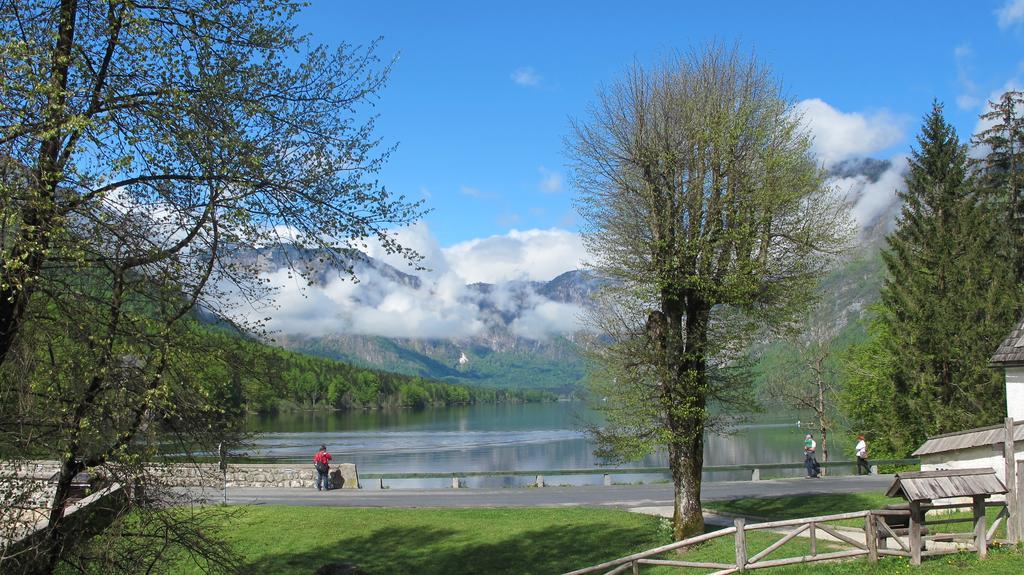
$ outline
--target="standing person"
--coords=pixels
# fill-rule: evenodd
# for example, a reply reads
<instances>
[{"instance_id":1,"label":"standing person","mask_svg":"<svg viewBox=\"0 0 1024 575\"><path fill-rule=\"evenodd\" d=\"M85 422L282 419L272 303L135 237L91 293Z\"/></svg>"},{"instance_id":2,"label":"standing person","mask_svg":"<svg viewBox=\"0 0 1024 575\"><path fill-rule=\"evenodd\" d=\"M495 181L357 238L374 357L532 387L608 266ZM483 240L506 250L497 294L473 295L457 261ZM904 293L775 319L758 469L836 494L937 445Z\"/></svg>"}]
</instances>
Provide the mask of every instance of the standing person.
<instances>
[{"instance_id":1,"label":"standing person","mask_svg":"<svg viewBox=\"0 0 1024 575\"><path fill-rule=\"evenodd\" d=\"M318 491L325 489L330 489L329 470L329 462L333 457L328 453L325 445L321 445L313 459L317 474L316 483L316 487Z\"/></svg>"},{"instance_id":2,"label":"standing person","mask_svg":"<svg viewBox=\"0 0 1024 575\"><path fill-rule=\"evenodd\" d=\"M858 437L858 441L855 447L857 462L857 474L860 475L863 468L863 475L870 475L870 465L867 458L868 454L867 444L864 435L860 434Z\"/></svg>"},{"instance_id":3,"label":"standing person","mask_svg":"<svg viewBox=\"0 0 1024 575\"><path fill-rule=\"evenodd\" d=\"M816 449L816 443L813 437L809 432L805 437L804 445L805 461L805 466L807 474L807 478L818 478L820 473L820 467L815 457Z\"/></svg>"}]
</instances>

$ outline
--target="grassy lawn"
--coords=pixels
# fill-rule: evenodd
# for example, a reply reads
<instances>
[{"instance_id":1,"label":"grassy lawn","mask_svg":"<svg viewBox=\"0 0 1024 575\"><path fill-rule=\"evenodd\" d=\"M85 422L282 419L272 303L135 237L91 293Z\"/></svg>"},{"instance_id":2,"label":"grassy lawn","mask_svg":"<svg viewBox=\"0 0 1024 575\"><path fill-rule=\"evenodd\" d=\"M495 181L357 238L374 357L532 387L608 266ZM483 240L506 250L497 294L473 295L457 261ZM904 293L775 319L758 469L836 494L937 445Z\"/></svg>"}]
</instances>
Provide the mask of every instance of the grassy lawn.
<instances>
[{"instance_id":1,"label":"grassy lawn","mask_svg":"<svg viewBox=\"0 0 1024 575\"><path fill-rule=\"evenodd\" d=\"M352 561L373 575L409 573L425 575L559 573L622 556L668 542L668 533L660 528L658 518L614 510L583 508L560 509L540 508L476 509L369 509L267 506L251 507L230 522L227 532L237 551L246 559L245 573L311 574L324 563ZM184 562L171 570L175 573L200 573L195 567Z\"/></svg>"},{"instance_id":2,"label":"grassy lawn","mask_svg":"<svg viewBox=\"0 0 1024 575\"><path fill-rule=\"evenodd\" d=\"M885 497L884 492L866 492L854 494L839 494L790 496L763 498L745 498L727 501L704 502L704 507L709 510L722 511L748 516L779 520L836 514L874 509L879 509L888 504L900 503L904 500Z\"/></svg>"},{"instance_id":3,"label":"grassy lawn","mask_svg":"<svg viewBox=\"0 0 1024 575\"><path fill-rule=\"evenodd\" d=\"M756 517L778 520L827 515L881 508L888 504L903 503L903 499L886 497L883 492L865 492L854 494L834 494L807 496L794 496L763 498L746 498L727 501L708 502L703 505L706 509ZM945 519L960 518L970 521L972 514L968 510L942 514L934 511L927 515L927 519ZM952 531L967 532L973 529L969 522L955 524L941 526L942 530L947 532ZM862 527L864 523L862 519L836 521L831 524L855 527ZM986 510L988 525L992 524L1000 510L991 508ZM1005 523L997 529L996 538L1006 538Z\"/></svg>"},{"instance_id":4,"label":"grassy lawn","mask_svg":"<svg viewBox=\"0 0 1024 575\"><path fill-rule=\"evenodd\" d=\"M263 506L254 506L233 517L225 526L234 547L246 559L245 573L311 574L321 565L333 562L354 562L373 575L398 574L556 574L609 560L668 542L667 521L658 518L609 509L585 508L409 509L369 509ZM905 559L887 558L873 566L862 560L771 569L765 573L785 575L815 573L839 575L904 574L937 575L1024 574L1024 558L1018 550L995 550L987 561L978 561L974 555L966 554L926 560L921 569L911 568ZM764 500L743 500L715 506L722 509L778 517L808 516L875 507L879 500L876 494L795 498L787 503ZM732 562L734 557L733 536L725 536L679 556L691 561ZM779 535L751 531L748 535L748 556L778 540ZM774 559L809 553L809 541L799 537L771 555ZM702 570L645 567L641 573L656 575L706 573ZM195 566L185 561L171 567L171 573L200 573ZM835 549L819 541L819 553Z\"/></svg>"}]
</instances>

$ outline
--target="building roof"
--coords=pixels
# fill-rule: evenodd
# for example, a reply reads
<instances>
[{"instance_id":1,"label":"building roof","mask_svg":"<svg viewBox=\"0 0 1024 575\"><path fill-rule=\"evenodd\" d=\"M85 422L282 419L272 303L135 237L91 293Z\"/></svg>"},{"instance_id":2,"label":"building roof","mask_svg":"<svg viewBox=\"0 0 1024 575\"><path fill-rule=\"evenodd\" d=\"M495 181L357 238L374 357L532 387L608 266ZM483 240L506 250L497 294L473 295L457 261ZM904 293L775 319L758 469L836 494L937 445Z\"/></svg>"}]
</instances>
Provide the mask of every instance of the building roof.
<instances>
[{"instance_id":1,"label":"building roof","mask_svg":"<svg viewBox=\"0 0 1024 575\"><path fill-rule=\"evenodd\" d=\"M1005 442L1005 425L996 425L987 427L929 437L912 455L916 457L937 453L947 452L986 446L992 446ZM1014 423L1014 442L1024 441L1024 421Z\"/></svg>"},{"instance_id":2,"label":"building roof","mask_svg":"<svg viewBox=\"0 0 1024 575\"><path fill-rule=\"evenodd\" d=\"M982 495L1003 494L1008 491L991 468L980 468L902 473L898 474L886 494L889 498L899 496L909 501L928 501L936 499Z\"/></svg>"},{"instance_id":3,"label":"building roof","mask_svg":"<svg viewBox=\"0 0 1024 575\"><path fill-rule=\"evenodd\" d=\"M1022 319L999 346L990 360L990 364L994 366L1024 365L1024 319Z\"/></svg>"}]
</instances>

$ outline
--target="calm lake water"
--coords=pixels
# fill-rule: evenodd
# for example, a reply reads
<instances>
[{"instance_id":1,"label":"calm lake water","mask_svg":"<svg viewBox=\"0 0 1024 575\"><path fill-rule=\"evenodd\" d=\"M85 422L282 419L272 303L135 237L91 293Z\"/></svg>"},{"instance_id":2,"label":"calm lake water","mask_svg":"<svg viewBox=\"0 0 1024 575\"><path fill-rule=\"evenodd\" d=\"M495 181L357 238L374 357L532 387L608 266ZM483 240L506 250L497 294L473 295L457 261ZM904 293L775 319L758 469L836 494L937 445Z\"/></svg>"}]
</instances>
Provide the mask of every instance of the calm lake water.
<instances>
[{"instance_id":1,"label":"calm lake water","mask_svg":"<svg viewBox=\"0 0 1024 575\"><path fill-rule=\"evenodd\" d=\"M248 431L257 433L245 452L253 456L284 458L295 462L310 461L319 444L325 443L337 462L356 463L360 472L389 473L574 469L597 468L602 462L593 455L594 445L582 430L584 423L598 417L580 401L537 404L482 405L403 410L316 413L302 412L250 416L247 421ZM727 435L707 434L704 465L720 465L803 461L802 442L805 430L796 426L801 414L793 413L758 414ZM467 478L468 487L505 487L531 484L533 477L483 478ZM833 460L852 460L852 438L830 435L830 451ZM385 480L392 487L450 487L450 479L433 480ZM602 479L600 474L592 476L544 477L551 484L599 484ZM615 467L667 467L665 455L653 455L641 461ZM704 474L707 481L750 479L747 473L718 472ZM615 475L616 482L658 481L657 474ZM803 475L801 469L776 473L789 476ZM375 488L376 481L364 481L364 487Z\"/></svg>"}]
</instances>

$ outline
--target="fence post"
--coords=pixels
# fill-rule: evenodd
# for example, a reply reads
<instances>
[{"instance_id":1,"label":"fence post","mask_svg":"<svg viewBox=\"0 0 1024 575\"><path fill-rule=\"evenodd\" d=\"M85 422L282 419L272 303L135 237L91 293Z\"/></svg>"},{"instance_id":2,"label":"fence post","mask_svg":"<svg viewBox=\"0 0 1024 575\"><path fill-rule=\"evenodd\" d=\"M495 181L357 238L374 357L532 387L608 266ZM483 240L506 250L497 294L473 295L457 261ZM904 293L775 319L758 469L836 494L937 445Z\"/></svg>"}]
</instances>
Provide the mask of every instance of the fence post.
<instances>
[{"instance_id":1,"label":"fence post","mask_svg":"<svg viewBox=\"0 0 1024 575\"><path fill-rule=\"evenodd\" d=\"M1005 422L1004 461L1004 471L1005 485L1007 489L1006 500L1009 516L1007 522L1007 535L1011 544L1015 544L1019 541L1020 535L1019 531L1020 523L1016 516L1019 509L1017 502L1019 496L1016 479L1014 428L1014 421L1012 417L1006 417Z\"/></svg>"},{"instance_id":2,"label":"fence post","mask_svg":"<svg viewBox=\"0 0 1024 575\"><path fill-rule=\"evenodd\" d=\"M920 502L912 501L909 504L910 509L909 526L909 543L911 556L910 565L920 566L921 562L922 533L922 523L924 516L921 509Z\"/></svg>"},{"instance_id":3,"label":"fence post","mask_svg":"<svg viewBox=\"0 0 1024 575\"><path fill-rule=\"evenodd\" d=\"M1024 538L1024 497L1018 497L1017 502L1017 508L1011 511L1011 518L1016 516L1018 535L1022 538ZM1024 485L1024 460L1016 462L1016 482L1018 486Z\"/></svg>"},{"instance_id":4,"label":"fence post","mask_svg":"<svg viewBox=\"0 0 1024 575\"><path fill-rule=\"evenodd\" d=\"M868 553L868 559L869 563L877 563L878 559L878 551L877 544L878 540L877 535L876 517L874 513L869 512L865 517L865 540Z\"/></svg>"},{"instance_id":5,"label":"fence post","mask_svg":"<svg viewBox=\"0 0 1024 575\"><path fill-rule=\"evenodd\" d=\"M812 557L817 555L817 544L816 523L812 521L809 526L810 553Z\"/></svg>"},{"instance_id":6,"label":"fence post","mask_svg":"<svg viewBox=\"0 0 1024 575\"><path fill-rule=\"evenodd\" d=\"M983 559L987 557L987 533L985 509L985 499L988 495L974 495L973 500L974 530L975 536L975 543L979 559Z\"/></svg>"},{"instance_id":7,"label":"fence post","mask_svg":"<svg viewBox=\"0 0 1024 575\"><path fill-rule=\"evenodd\" d=\"M734 525L736 530L735 535L735 555L737 572L745 572L747 560L747 551L745 531L745 519L741 517L734 519Z\"/></svg>"}]
</instances>

